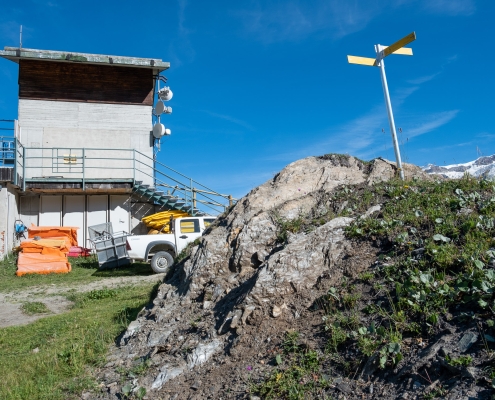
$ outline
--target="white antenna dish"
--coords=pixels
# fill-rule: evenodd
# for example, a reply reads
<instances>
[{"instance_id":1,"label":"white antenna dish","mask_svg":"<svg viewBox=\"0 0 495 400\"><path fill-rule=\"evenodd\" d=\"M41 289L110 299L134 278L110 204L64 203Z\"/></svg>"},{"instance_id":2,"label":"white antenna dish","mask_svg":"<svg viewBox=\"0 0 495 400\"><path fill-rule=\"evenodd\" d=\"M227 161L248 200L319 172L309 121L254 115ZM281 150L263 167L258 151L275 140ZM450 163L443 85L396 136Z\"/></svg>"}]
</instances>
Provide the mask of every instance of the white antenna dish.
<instances>
[{"instance_id":1,"label":"white antenna dish","mask_svg":"<svg viewBox=\"0 0 495 400\"><path fill-rule=\"evenodd\" d=\"M159 89L158 94L159 98L164 101L168 101L172 99L173 95L173 93L168 86L163 88Z\"/></svg>"},{"instance_id":2,"label":"white antenna dish","mask_svg":"<svg viewBox=\"0 0 495 400\"><path fill-rule=\"evenodd\" d=\"M171 130L167 128L166 127L164 134L164 135L168 136L171 135Z\"/></svg>"},{"instance_id":3,"label":"white antenna dish","mask_svg":"<svg viewBox=\"0 0 495 400\"><path fill-rule=\"evenodd\" d=\"M155 109L155 115L159 116L160 115L164 113L167 114L171 114L172 112L172 108L164 105L163 101L159 100L156 104Z\"/></svg>"},{"instance_id":4,"label":"white antenna dish","mask_svg":"<svg viewBox=\"0 0 495 400\"><path fill-rule=\"evenodd\" d=\"M155 109L155 113L156 115L160 115L164 112L166 107L165 106L163 102L164 101L159 100L156 104Z\"/></svg>"},{"instance_id":5,"label":"white antenna dish","mask_svg":"<svg viewBox=\"0 0 495 400\"><path fill-rule=\"evenodd\" d=\"M153 127L153 136L157 139L159 139L165 134L166 130L164 125L160 123L156 123Z\"/></svg>"}]
</instances>

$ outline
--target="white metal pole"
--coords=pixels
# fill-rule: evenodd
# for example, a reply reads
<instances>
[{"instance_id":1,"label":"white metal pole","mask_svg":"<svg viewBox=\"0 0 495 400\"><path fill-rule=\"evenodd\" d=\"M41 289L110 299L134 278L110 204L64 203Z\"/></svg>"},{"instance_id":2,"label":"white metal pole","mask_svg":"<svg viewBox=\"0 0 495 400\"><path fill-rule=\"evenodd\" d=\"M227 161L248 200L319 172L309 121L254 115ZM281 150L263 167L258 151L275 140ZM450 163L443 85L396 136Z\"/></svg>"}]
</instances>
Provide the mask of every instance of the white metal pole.
<instances>
[{"instance_id":1,"label":"white metal pole","mask_svg":"<svg viewBox=\"0 0 495 400\"><path fill-rule=\"evenodd\" d=\"M400 178L404 181L404 174L402 166L401 158L394 119L390 97L388 87L385 70L384 59L380 55L382 49L382 45L376 45L375 48L380 69L385 101L387 109L390 127L394 148L397 166L400 174Z\"/></svg>"}]
</instances>

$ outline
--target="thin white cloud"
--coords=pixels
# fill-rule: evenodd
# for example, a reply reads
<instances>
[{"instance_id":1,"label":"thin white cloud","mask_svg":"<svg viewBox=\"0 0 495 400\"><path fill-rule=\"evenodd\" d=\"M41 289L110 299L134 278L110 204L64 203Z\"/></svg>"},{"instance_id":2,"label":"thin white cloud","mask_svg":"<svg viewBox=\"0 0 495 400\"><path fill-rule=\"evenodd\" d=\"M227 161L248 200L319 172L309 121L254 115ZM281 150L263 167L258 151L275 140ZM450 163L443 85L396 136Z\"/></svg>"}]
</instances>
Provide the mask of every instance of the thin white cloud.
<instances>
[{"instance_id":1,"label":"thin white cloud","mask_svg":"<svg viewBox=\"0 0 495 400\"><path fill-rule=\"evenodd\" d=\"M428 117L424 122L417 126L411 129L407 129L406 135L409 139L432 131L446 124L456 117L459 111L460 110L451 110L434 114Z\"/></svg>"},{"instance_id":2,"label":"thin white cloud","mask_svg":"<svg viewBox=\"0 0 495 400\"><path fill-rule=\"evenodd\" d=\"M354 155L363 158L376 157L378 153L391 148L389 123L383 105L377 105L370 111L345 124L314 135L316 137L328 136L328 139L318 141L312 145L304 147L292 152L278 154L269 158L271 160L293 160L312 155L334 152ZM423 122L411 128L404 125L403 136L408 139L430 132L450 122L460 110L451 110L423 116ZM418 87L403 90L394 103L397 108L406 100L407 96L415 92Z\"/></svg>"},{"instance_id":3,"label":"thin white cloud","mask_svg":"<svg viewBox=\"0 0 495 400\"><path fill-rule=\"evenodd\" d=\"M438 72L433 74L420 77L410 80L406 81L409 83L415 85L419 85L427 82L430 81L440 74L440 72Z\"/></svg>"},{"instance_id":4,"label":"thin white cloud","mask_svg":"<svg viewBox=\"0 0 495 400\"><path fill-rule=\"evenodd\" d=\"M495 139L495 134L490 133L486 132L483 132L476 135L476 138L480 138L484 139L491 140Z\"/></svg>"},{"instance_id":5,"label":"thin white cloud","mask_svg":"<svg viewBox=\"0 0 495 400\"><path fill-rule=\"evenodd\" d=\"M440 69L438 72L428 75L409 80L407 82L414 85L419 85L427 82L430 81L442 73L446 67L448 65L453 62L457 60L458 56L457 55L453 55L453 56L447 58L447 60L442 64Z\"/></svg>"},{"instance_id":6,"label":"thin white cloud","mask_svg":"<svg viewBox=\"0 0 495 400\"><path fill-rule=\"evenodd\" d=\"M185 63L189 63L193 61L196 55L195 51L189 36L193 31L186 27L186 8L188 4L187 0L178 0L177 33L177 39L170 42L169 47L169 58L172 67L177 68Z\"/></svg>"},{"instance_id":7,"label":"thin white cloud","mask_svg":"<svg viewBox=\"0 0 495 400\"><path fill-rule=\"evenodd\" d=\"M438 152L452 149L462 147L471 146L469 145L474 145L475 141L471 141L467 142L459 143L447 145L434 147L429 147L421 148L414 151L424 152L422 153L431 152ZM447 164L445 160L444 162L446 164Z\"/></svg>"},{"instance_id":8,"label":"thin white cloud","mask_svg":"<svg viewBox=\"0 0 495 400\"><path fill-rule=\"evenodd\" d=\"M328 32L335 38L339 38L362 29L377 15L381 12L385 4L391 0L381 0L377 2L366 2L328 1L319 0L304 2L294 1L263 3L263 7L259 6L251 9L245 9L236 13L242 22L246 33L265 43L272 43L284 41L298 41L315 32L323 31Z\"/></svg>"},{"instance_id":9,"label":"thin white cloud","mask_svg":"<svg viewBox=\"0 0 495 400\"><path fill-rule=\"evenodd\" d=\"M233 117L228 115L220 114L208 111L205 110L204 112L213 117L225 120L233 123L243 127L251 131L255 131L254 127L248 123L242 120Z\"/></svg>"},{"instance_id":10,"label":"thin white cloud","mask_svg":"<svg viewBox=\"0 0 495 400\"><path fill-rule=\"evenodd\" d=\"M32 0L34 4L36 4L43 7L50 7L48 8L58 7L58 4L54 1L36 0Z\"/></svg>"},{"instance_id":11,"label":"thin white cloud","mask_svg":"<svg viewBox=\"0 0 495 400\"><path fill-rule=\"evenodd\" d=\"M404 88L397 90L393 97L392 98L393 105L397 107L398 106L402 105L406 99L419 89L419 87L418 86L414 86L412 87Z\"/></svg>"},{"instance_id":12,"label":"thin white cloud","mask_svg":"<svg viewBox=\"0 0 495 400\"><path fill-rule=\"evenodd\" d=\"M179 8L178 17L178 23L179 33L182 35L187 35L191 32L190 31L189 29L185 27L185 11L187 4L187 0L179 0L178 3Z\"/></svg>"},{"instance_id":13,"label":"thin white cloud","mask_svg":"<svg viewBox=\"0 0 495 400\"><path fill-rule=\"evenodd\" d=\"M0 23L0 37L5 44L9 46L18 46L20 37L20 26L21 24L16 21L8 21ZM23 32L25 38L26 35L26 29L27 28L23 27Z\"/></svg>"},{"instance_id":14,"label":"thin white cloud","mask_svg":"<svg viewBox=\"0 0 495 400\"><path fill-rule=\"evenodd\" d=\"M476 10L476 5L474 0L424 0L423 5L424 9L432 13L450 16L468 16L473 14Z\"/></svg>"},{"instance_id":15,"label":"thin white cloud","mask_svg":"<svg viewBox=\"0 0 495 400\"><path fill-rule=\"evenodd\" d=\"M318 155L326 153L348 153L354 155L361 150L370 146L375 140L377 135L381 134L382 129L387 126L386 114L382 107L377 106L369 112L345 124L313 135L311 134L304 135L308 137L327 137L327 139L321 139L308 146L301 147L294 151L283 153L277 153L267 158L268 160L287 161L292 161L301 158L313 155Z\"/></svg>"},{"instance_id":16,"label":"thin white cloud","mask_svg":"<svg viewBox=\"0 0 495 400\"><path fill-rule=\"evenodd\" d=\"M304 2L300 0L276 1L268 0L260 3L256 2L255 6L233 13L241 20L245 33L264 43L268 44L286 41L299 41L314 33L323 32L334 39L338 39L362 30L375 18L386 12L416 3L426 12L450 16L457 16L470 15L476 11L474 0L379 0L371 1L325 0L308 0Z\"/></svg>"},{"instance_id":17,"label":"thin white cloud","mask_svg":"<svg viewBox=\"0 0 495 400\"><path fill-rule=\"evenodd\" d=\"M334 152L355 155L363 158L370 154L374 154L377 152L375 143L383 139L382 129L389 133L389 125L384 104L380 104L375 106L368 112L342 125L328 129L324 132L320 132L314 135L318 137L326 136L329 139L321 140L312 145L300 148L296 151L274 155L269 158L271 160L293 160L312 155ZM397 91L392 97L393 107L398 108L404 103L406 99L416 91L419 87L409 87Z\"/></svg>"}]
</instances>

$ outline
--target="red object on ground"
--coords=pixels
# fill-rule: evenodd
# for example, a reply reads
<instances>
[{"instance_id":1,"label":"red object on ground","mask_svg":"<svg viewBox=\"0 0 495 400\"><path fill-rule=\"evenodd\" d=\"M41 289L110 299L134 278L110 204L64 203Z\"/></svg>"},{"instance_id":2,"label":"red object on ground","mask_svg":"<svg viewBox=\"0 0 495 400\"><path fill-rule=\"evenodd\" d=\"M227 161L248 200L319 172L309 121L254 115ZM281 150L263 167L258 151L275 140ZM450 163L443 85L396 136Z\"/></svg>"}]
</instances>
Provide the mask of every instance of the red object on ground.
<instances>
[{"instance_id":1,"label":"red object on ground","mask_svg":"<svg viewBox=\"0 0 495 400\"><path fill-rule=\"evenodd\" d=\"M82 247L80 246L71 246L69 250L68 256L71 257L86 257L91 255L91 249Z\"/></svg>"}]
</instances>

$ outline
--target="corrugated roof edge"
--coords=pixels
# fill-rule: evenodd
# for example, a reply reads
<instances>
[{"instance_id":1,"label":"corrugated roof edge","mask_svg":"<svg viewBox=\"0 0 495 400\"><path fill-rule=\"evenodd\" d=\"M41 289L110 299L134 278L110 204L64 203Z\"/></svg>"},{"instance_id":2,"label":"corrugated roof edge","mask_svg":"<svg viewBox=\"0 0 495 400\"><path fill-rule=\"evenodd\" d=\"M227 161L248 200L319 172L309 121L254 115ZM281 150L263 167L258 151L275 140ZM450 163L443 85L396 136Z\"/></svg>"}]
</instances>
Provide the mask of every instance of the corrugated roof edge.
<instances>
[{"instance_id":1,"label":"corrugated roof edge","mask_svg":"<svg viewBox=\"0 0 495 400\"><path fill-rule=\"evenodd\" d=\"M167 70L170 66L170 62L164 62L160 59L128 57L104 55L98 54L80 53L57 51L22 48L8 47L7 45L2 52L0 49L0 57L2 57L18 63L19 59L35 59L48 61L67 62L77 62L87 64L105 64L119 66L156 69L159 71Z\"/></svg>"}]
</instances>

